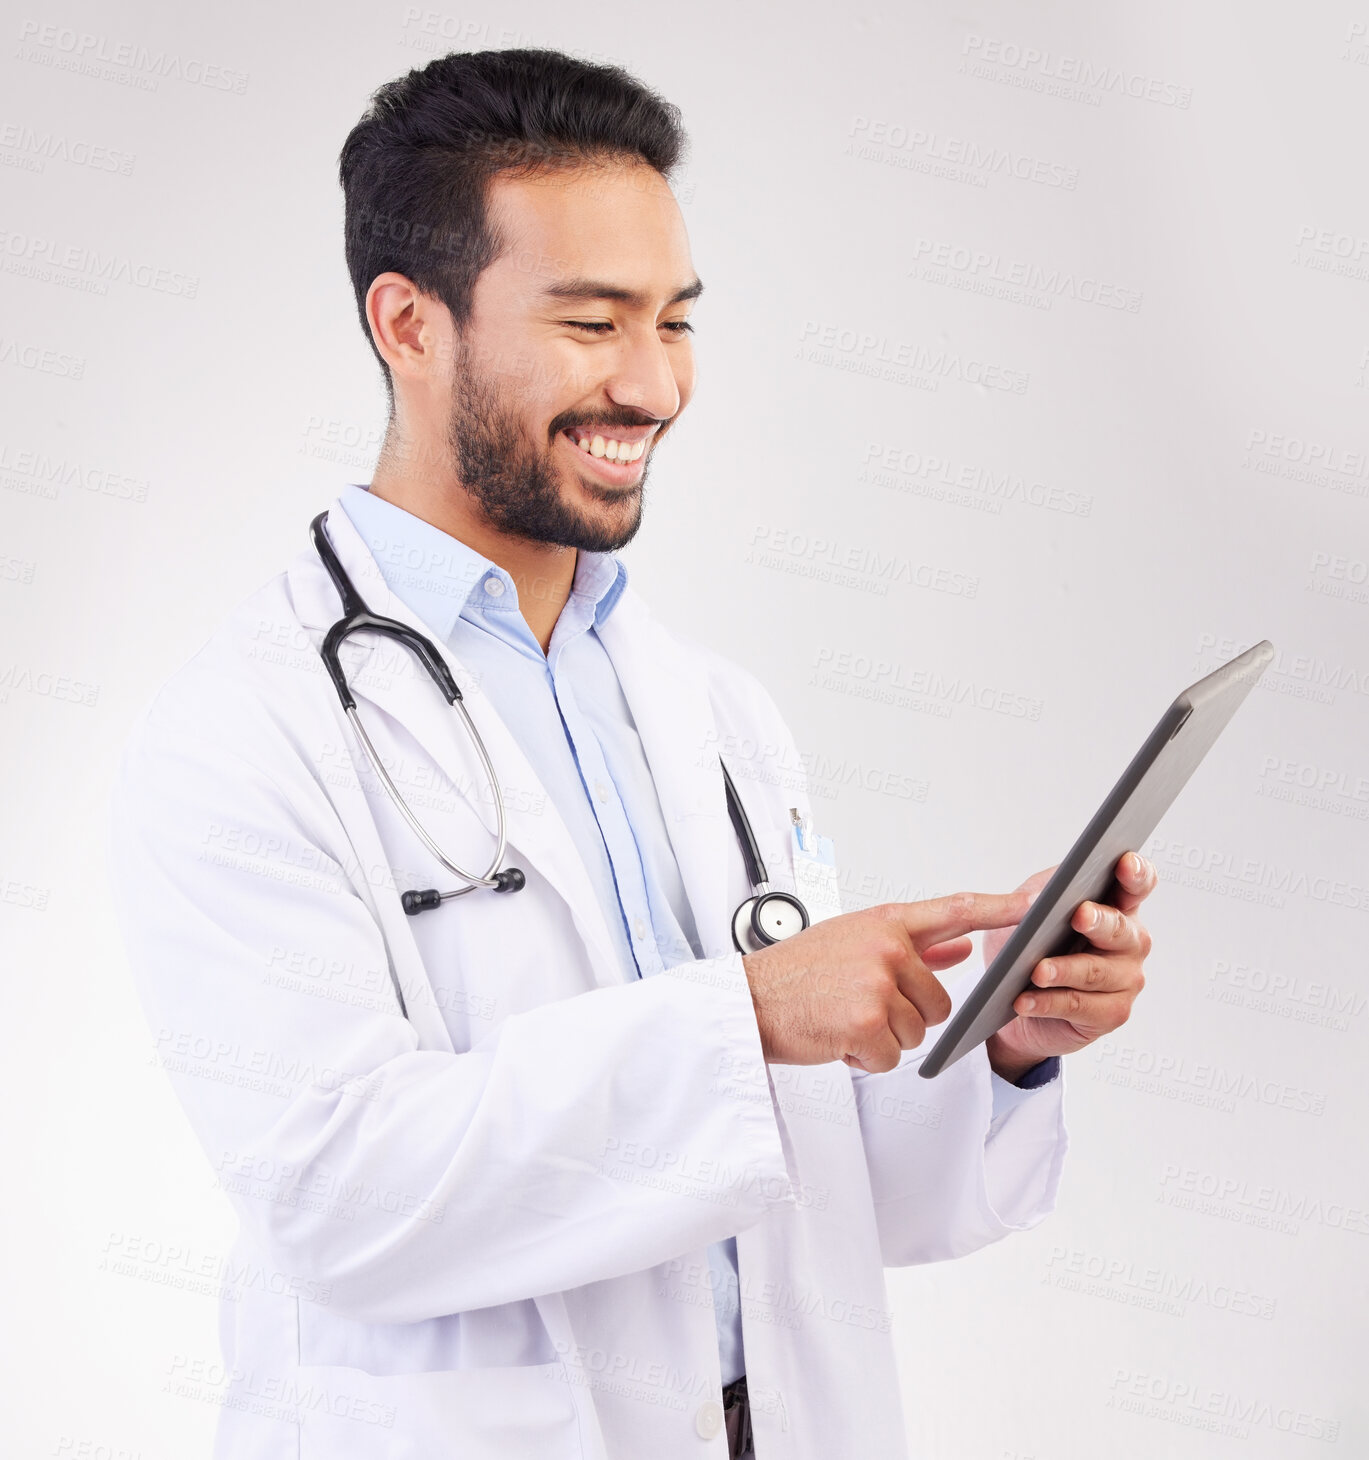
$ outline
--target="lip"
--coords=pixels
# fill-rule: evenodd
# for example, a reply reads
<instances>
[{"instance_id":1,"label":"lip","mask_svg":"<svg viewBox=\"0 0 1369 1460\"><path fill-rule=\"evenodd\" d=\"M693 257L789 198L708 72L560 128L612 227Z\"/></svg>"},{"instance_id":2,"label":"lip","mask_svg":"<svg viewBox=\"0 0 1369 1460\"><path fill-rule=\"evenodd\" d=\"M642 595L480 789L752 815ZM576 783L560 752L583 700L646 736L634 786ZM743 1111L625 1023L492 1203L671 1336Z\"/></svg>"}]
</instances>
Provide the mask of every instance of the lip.
<instances>
[{"instance_id":1,"label":"lip","mask_svg":"<svg viewBox=\"0 0 1369 1460\"><path fill-rule=\"evenodd\" d=\"M607 483L619 486L628 486L637 483L641 478L649 452L645 452L637 461L623 464L600 457L594 457L580 448L566 431L558 432L558 438L582 470L590 471ZM656 427L640 427L625 431L614 438L631 442L643 439L653 431Z\"/></svg>"}]
</instances>

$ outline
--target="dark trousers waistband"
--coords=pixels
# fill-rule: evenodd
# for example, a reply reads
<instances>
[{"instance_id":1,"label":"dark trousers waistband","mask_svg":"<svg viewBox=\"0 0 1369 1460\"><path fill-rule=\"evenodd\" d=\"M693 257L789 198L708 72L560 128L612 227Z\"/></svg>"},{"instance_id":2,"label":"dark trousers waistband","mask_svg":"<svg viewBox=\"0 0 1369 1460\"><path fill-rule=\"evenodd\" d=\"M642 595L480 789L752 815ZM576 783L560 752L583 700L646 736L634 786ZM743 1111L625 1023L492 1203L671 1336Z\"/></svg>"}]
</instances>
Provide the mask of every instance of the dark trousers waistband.
<instances>
[{"instance_id":1,"label":"dark trousers waistband","mask_svg":"<svg viewBox=\"0 0 1369 1460\"><path fill-rule=\"evenodd\" d=\"M745 1375L723 1387L723 1405L730 1460L748 1460L754 1456L749 1399Z\"/></svg>"}]
</instances>

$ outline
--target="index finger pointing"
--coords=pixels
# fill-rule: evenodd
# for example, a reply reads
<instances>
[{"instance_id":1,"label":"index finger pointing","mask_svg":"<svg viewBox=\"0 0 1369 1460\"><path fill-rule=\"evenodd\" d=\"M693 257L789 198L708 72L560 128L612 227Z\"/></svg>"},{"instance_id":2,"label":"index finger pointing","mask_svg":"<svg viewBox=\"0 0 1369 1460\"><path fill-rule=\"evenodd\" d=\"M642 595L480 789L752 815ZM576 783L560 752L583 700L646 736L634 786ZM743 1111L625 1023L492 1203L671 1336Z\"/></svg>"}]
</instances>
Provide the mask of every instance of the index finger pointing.
<instances>
[{"instance_id":1,"label":"index finger pointing","mask_svg":"<svg viewBox=\"0 0 1369 1460\"><path fill-rule=\"evenodd\" d=\"M976 930L1006 927L1019 923L1033 901L1032 893L1019 889L1005 894L961 892L923 902L896 904L901 921L919 953L925 947L955 938Z\"/></svg>"}]
</instances>

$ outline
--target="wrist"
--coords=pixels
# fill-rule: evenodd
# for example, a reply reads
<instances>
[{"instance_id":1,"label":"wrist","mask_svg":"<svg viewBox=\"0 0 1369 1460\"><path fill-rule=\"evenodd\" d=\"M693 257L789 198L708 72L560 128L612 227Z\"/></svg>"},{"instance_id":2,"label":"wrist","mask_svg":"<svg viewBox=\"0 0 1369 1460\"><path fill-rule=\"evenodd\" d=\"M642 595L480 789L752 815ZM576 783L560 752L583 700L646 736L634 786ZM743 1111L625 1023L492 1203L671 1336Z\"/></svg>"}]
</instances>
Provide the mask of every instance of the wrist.
<instances>
[{"instance_id":1,"label":"wrist","mask_svg":"<svg viewBox=\"0 0 1369 1460\"><path fill-rule=\"evenodd\" d=\"M985 1046L990 1066L994 1073L1014 1085L1031 1069L1041 1062L1044 1057L1027 1055L1006 1048L999 1035L995 1034L988 1039Z\"/></svg>"}]
</instances>

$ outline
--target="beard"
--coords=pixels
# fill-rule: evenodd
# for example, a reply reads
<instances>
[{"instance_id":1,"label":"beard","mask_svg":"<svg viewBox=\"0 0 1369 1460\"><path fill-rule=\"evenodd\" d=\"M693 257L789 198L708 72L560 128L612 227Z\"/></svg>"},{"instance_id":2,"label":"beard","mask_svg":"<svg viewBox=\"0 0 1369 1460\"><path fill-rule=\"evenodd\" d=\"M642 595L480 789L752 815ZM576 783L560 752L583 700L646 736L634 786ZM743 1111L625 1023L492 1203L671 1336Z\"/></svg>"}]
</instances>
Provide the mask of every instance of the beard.
<instances>
[{"instance_id":1,"label":"beard","mask_svg":"<svg viewBox=\"0 0 1369 1460\"><path fill-rule=\"evenodd\" d=\"M448 445L464 490L476 501L491 526L529 541L598 552L612 552L626 545L636 535L642 519L647 466L636 488L612 490L581 477L580 490L604 507L600 513L587 512L562 499L561 469L554 454L556 436L566 427L580 423L568 417L555 419L546 447L527 441L516 413L501 397L492 375L482 375L471 367L465 342L458 345L454 371L456 382L448 425Z\"/></svg>"}]
</instances>

